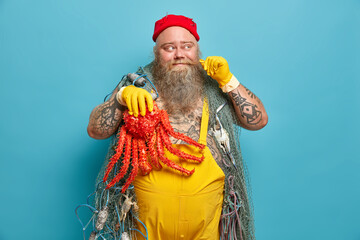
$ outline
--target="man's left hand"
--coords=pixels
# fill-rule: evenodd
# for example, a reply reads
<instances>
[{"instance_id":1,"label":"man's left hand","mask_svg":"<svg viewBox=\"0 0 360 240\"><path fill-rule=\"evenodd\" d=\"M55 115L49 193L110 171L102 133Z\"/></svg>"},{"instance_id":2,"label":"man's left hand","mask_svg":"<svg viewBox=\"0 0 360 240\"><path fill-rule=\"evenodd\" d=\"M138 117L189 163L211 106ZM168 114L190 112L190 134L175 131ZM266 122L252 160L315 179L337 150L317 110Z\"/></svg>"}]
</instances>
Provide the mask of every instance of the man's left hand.
<instances>
[{"instance_id":1,"label":"man's left hand","mask_svg":"<svg viewBox=\"0 0 360 240\"><path fill-rule=\"evenodd\" d=\"M229 66L227 62L223 57L217 56L211 56L204 59L206 60L200 59L200 61L201 65L208 74L208 75L214 79L219 83L219 87L221 88L227 84L231 79L233 75L229 70Z\"/></svg>"}]
</instances>

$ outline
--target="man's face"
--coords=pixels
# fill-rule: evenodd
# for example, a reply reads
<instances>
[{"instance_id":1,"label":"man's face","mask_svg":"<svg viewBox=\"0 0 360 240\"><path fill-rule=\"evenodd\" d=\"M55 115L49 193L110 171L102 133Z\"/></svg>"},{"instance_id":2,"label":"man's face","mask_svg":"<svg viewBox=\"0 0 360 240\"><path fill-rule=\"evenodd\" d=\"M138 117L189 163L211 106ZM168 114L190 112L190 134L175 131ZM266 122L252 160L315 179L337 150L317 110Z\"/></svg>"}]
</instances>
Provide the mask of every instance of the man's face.
<instances>
[{"instance_id":1,"label":"man's face","mask_svg":"<svg viewBox=\"0 0 360 240\"><path fill-rule=\"evenodd\" d=\"M190 64L197 64L199 60L198 53L198 45L196 40L194 36L187 30L185 28L174 26L166 29L159 35L156 41L156 45L154 50L158 52L158 54L161 65L165 66L168 64L169 69L182 69L186 67Z\"/></svg>"}]
</instances>

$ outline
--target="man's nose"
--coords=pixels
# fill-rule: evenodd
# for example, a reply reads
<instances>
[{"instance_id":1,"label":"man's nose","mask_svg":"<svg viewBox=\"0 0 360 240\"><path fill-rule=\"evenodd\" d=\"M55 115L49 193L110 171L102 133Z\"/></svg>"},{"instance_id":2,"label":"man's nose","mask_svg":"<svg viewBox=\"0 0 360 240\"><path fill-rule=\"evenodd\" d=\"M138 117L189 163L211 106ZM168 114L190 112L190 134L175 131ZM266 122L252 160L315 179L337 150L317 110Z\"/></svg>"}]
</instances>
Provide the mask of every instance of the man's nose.
<instances>
[{"instance_id":1,"label":"man's nose","mask_svg":"<svg viewBox=\"0 0 360 240\"><path fill-rule=\"evenodd\" d=\"M183 50L181 48L177 48L175 52L175 57L176 59L183 58L184 58Z\"/></svg>"}]
</instances>

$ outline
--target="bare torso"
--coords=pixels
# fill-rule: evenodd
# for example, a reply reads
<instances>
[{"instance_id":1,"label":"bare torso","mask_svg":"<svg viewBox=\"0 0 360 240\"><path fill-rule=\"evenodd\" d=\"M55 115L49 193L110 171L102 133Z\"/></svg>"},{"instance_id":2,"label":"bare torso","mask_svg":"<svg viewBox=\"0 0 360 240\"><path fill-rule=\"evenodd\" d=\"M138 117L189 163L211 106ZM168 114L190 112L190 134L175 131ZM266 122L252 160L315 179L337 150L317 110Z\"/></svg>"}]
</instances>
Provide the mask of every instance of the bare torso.
<instances>
[{"instance_id":1,"label":"bare torso","mask_svg":"<svg viewBox=\"0 0 360 240\"><path fill-rule=\"evenodd\" d=\"M176 132L180 132L193 139L197 141L199 139L201 123L202 110L203 106L203 99L199 99L193 103L197 106L189 113L183 114L173 114L169 115L169 119L173 128ZM217 147L212 135L210 135L208 130L207 141L207 145L211 152L213 157L218 164L221 160L221 155ZM164 109L164 103L160 96L156 101L157 106L161 109ZM180 140L171 138L172 144L185 144Z\"/></svg>"}]
</instances>

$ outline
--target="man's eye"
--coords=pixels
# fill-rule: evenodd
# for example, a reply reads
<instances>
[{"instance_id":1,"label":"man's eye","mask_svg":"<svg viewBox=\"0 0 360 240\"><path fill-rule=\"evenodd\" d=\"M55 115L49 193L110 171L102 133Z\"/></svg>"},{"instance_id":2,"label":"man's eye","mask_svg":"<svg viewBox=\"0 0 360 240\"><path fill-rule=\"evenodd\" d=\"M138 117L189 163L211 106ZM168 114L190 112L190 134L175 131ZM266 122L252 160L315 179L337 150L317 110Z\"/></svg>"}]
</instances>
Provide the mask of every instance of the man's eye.
<instances>
[{"instance_id":1,"label":"man's eye","mask_svg":"<svg viewBox=\"0 0 360 240\"><path fill-rule=\"evenodd\" d=\"M172 46L168 46L164 48L166 49L164 50L169 51L173 51L175 48Z\"/></svg>"},{"instance_id":2,"label":"man's eye","mask_svg":"<svg viewBox=\"0 0 360 240\"><path fill-rule=\"evenodd\" d=\"M190 45L185 45L184 48L187 49L191 49L192 46Z\"/></svg>"}]
</instances>

